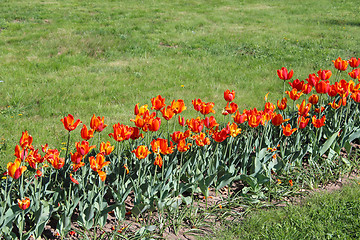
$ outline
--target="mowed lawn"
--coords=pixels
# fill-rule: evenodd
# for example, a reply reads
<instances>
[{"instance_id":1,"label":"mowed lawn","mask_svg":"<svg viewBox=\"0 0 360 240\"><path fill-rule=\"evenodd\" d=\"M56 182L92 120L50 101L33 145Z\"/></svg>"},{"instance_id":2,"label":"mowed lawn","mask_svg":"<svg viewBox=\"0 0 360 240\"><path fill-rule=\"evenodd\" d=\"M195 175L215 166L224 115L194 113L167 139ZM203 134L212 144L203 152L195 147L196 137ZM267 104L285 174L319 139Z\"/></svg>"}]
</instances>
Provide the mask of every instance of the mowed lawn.
<instances>
[{"instance_id":1,"label":"mowed lawn","mask_svg":"<svg viewBox=\"0 0 360 240\"><path fill-rule=\"evenodd\" d=\"M31 1L5 0L0 2L0 82L0 116L0 142L5 142L6 149L0 153L0 165L3 171L7 162L14 160L13 151L20 138L22 131L27 130L34 138L34 147L49 143L50 147L61 148L66 141L67 133L59 119L70 113L88 125L92 115L105 116L105 122L109 125L104 134L111 132L113 123L133 124L129 121L133 116L133 109L136 103L151 105L149 99L161 94L169 105L173 99L183 99L188 108L182 115L188 118L197 116L191 105L191 100L196 98L215 102L216 117L220 117L224 105L223 93L225 89L236 90L235 101L241 109L262 106L264 95L269 92L269 100L275 103L282 95L282 84L275 71L283 66L294 70L294 78L305 79L308 75L321 69L333 69L331 61L337 58L360 57L360 9L358 1L307 0L301 1L296 0L282 1L278 0L240 1L236 0L214 1L154 1L110 1L106 0L82 1L69 0L53 1L35 0ZM81 139L78 135L72 138L72 143Z\"/></svg>"}]
</instances>

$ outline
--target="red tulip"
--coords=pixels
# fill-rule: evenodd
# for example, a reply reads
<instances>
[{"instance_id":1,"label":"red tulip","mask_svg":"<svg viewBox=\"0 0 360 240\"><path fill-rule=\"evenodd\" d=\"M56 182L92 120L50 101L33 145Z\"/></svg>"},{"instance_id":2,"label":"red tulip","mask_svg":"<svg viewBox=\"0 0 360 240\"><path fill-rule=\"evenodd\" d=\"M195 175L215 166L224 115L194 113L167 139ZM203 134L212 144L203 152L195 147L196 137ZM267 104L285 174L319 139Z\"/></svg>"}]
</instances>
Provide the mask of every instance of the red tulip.
<instances>
[{"instance_id":1,"label":"red tulip","mask_svg":"<svg viewBox=\"0 0 360 240\"><path fill-rule=\"evenodd\" d=\"M288 70L284 67L283 67L279 70L277 70L278 77L283 80L288 80L292 78L293 74L293 70L292 69L289 73Z\"/></svg>"}]
</instances>

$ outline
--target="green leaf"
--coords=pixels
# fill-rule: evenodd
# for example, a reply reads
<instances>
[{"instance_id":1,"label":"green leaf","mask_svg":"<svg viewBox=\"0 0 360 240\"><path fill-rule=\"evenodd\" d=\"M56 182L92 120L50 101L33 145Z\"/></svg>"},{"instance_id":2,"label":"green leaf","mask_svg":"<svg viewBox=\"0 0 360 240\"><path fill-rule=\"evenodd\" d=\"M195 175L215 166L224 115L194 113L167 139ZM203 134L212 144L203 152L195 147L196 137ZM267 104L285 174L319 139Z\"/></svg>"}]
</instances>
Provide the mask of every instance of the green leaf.
<instances>
[{"instance_id":1,"label":"green leaf","mask_svg":"<svg viewBox=\"0 0 360 240\"><path fill-rule=\"evenodd\" d=\"M218 190L224 187L225 186L229 185L234 179L237 176L233 176L233 174L228 173L224 175L217 181L220 183L216 186L216 190Z\"/></svg>"},{"instance_id":2,"label":"green leaf","mask_svg":"<svg viewBox=\"0 0 360 240\"><path fill-rule=\"evenodd\" d=\"M338 135L338 132L336 132L328 139L327 140L320 149L319 153L321 157L327 150L328 150L335 140Z\"/></svg>"}]
</instances>

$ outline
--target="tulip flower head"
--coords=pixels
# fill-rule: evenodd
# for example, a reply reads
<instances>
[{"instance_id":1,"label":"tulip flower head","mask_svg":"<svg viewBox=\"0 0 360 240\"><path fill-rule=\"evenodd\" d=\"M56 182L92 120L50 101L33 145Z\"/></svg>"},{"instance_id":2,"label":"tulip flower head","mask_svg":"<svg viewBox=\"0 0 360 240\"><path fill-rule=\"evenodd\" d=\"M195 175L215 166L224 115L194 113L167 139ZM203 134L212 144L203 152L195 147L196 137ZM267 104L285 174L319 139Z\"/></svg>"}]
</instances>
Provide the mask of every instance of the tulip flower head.
<instances>
[{"instance_id":1,"label":"tulip flower head","mask_svg":"<svg viewBox=\"0 0 360 240\"><path fill-rule=\"evenodd\" d=\"M344 71L346 70L348 66L348 62L346 60L342 60L340 56L339 58L336 58L338 59L331 61L334 63L334 67L340 71Z\"/></svg>"},{"instance_id":2,"label":"tulip flower head","mask_svg":"<svg viewBox=\"0 0 360 240\"><path fill-rule=\"evenodd\" d=\"M108 125L104 124L104 117L100 118L100 116L96 117L95 118L95 113L91 119L90 124L91 129L92 129L97 132L100 132L104 130L107 126Z\"/></svg>"},{"instance_id":3,"label":"tulip flower head","mask_svg":"<svg viewBox=\"0 0 360 240\"><path fill-rule=\"evenodd\" d=\"M332 72L329 70L323 70L321 69L317 72L319 77L321 80L326 80L330 79L331 75L332 77Z\"/></svg>"},{"instance_id":4,"label":"tulip flower head","mask_svg":"<svg viewBox=\"0 0 360 240\"><path fill-rule=\"evenodd\" d=\"M136 149L132 151L138 159L145 159L148 155L148 154L152 153L148 150L148 147L144 145L141 145L136 148Z\"/></svg>"},{"instance_id":5,"label":"tulip flower head","mask_svg":"<svg viewBox=\"0 0 360 240\"><path fill-rule=\"evenodd\" d=\"M84 124L81 130L81 136L84 140L88 140L92 138L94 136L93 133L94 135L94 131L95 130L91 129L88 130L86 125Z\"/></svg>"},{"instance_id":6,"label":"tulip flower head","mask_svg":"<svg viewBox=\"0 0 360 240\"><path fill-rule=\"evenodd\" d=\"M318 118L314 115L312 118L312 122L315 128L319 128L325 125L324 123L326 119L325 115L320 119L316 119Z\"/></svg>"},{"instance_id":7,"label":"tulip flower head","mask_svg":"<svg viewBox=\"0 0 360 240\"><path fill-rule=\"evenodd\" d=\"M224 93L224 99L228 102L232 102L234 100L235 96L235 92L233 89L230 93L230 90L227 89Z\"/></svg>"},{"instance_id":8,"label":"tulip flower head","mask_svg":"<svg viewBox=\"0 0 360 240\"><path fill-rule=\"evenodd\" d=\"M25 197L25 198L21 200L19 199L17 199L19 208L23 210L27 210L25 209L29 208L30 204L30 199L27 197Z\"/></svg>"},{"instance_id":9,"label":"tulip flower head","mask_svg":"<svg viewBox=\"0 0 360 240\"><path fill-rule=\"evenodd\" d=\"M154 109L158 111L160 111L164 106L165 108L165 98L161 97L161 95L158 95L158 96L151 99L152 107L151 106L152 111Z\"/></svg>"},{"instance_id":10,"label":"tulip flower head","mask_svg":"<svg viewBox=\"0 0 360 240\"><path fill-rule=\"evenodd\" d=\"M33 137L32 136L28 134L28 131L24 131L26 132L23 132L21 137L20 140L20 145L23 149L29 147L31 147L33 139Z\"/></svg>"},{"instance_id":11,"label":"tulip flower head","mask_svg":"<svg viewBox=\"0 0 360 240\"><path fill-rule=\"evenodd\" d=\"M307 126L310 119L311 118L306 118L303 116L299 116L298 125L300 129L302 129L306 127Z\"/></svg>"},{"instance_id":12,"label":"tulip flower head","mask_svg":"<svg viewBox=\"0 0 360 240\"><path fill-rule=\"evenodd\" d=\"M100 177L101 181L105 181L106 177L106 174L103 170L102 172L102 168L111 163L109 161L105 161L105 157L103 154L99 153L96 155L96 159L94 156L89 157L89 160L91 169L98 173L99 177Z\"/></svg>"},{"instance_id":13,"label":"tulip flower head","mask_svg":"<svg viewBox=\"0 0 360 240\"><path fill-rule=\"evenodd\" d=\"M354 69L350 72L348 74L351 78L360 80L360 69L356 68L358 69Z\"/></svg>"},{"instance_id":14,"label":"tulip flower head","mask_svg":"<svg viewBox=\"0 0 360 240\"><path fill-rule=\"evenodd\" d=\"M181 99L180 99L176 101L174 100L172 101L171 106L172 111L176 114L180 114L181 113L188 108L185 105L183 100Z\"/></svg>"},{"instance_id":15,"label":"tulip flower head","mask_svg":"<svg viewBox=\"0 0 360 240\"><path fill-rule=\"evenodd\" d=\"M289 124L288 123L285 127L283 126L282 125L283 131L283 135L288 136L292 135L297 129L298 128L291 129L291 125Z\"/></svg>"},{"instance_id":16,"label":"tulip flower head","mask_svg":"<svg viewBox=\"0 0 360 240\"><path fill-rule=\"evenodd\" d=\"M277 106L279 110L283 110L286 109L287 105L287 98L283 98L279 104L279 99L277 102Z\"/></svg>"},{"instance_id":17,"label":"tulip flower head","mask_svg":"<svg viewBox=\"0 0 360 240\"><path fill-rule=\"evenodd\" d=\"M357 68L360 64L360 58L356 59L357 58L352 57L348 62L351 67L353 68Z\"/></svg>"},{"instance_id":18,"label":"tulip flower head","mask_svg":"<svg viewBox=\"0 0 360 240\"><path fill-rule=\"evenodd\" d=\"M74 119L73 115L69 114L67 115L69 116L62 118L64 119L61 119L66 130L70 131L68 132L75 130L80 123L81 123L80 119L77 119L74 123Z\"/></svg>"},{"instance_id":19,"label":"tulip flower head","mask_svg":"<svg viewBox=\"0 0 360 240\"><path fill-rule=\"evenodd\" d=\"M18 179L23 173L27 168L26 166L20 166L21 164L21 160L20 158L16 158L14 162L15 163L9 162L7 165L7 175L11 176L14 179Z\"/></svg>"},{"instance_id":20,"label":"tulip flower head","mask_svg":"<svg viewBox=\"0 0 360 240\"><path fill-rule=\"evenodd\" d=\"M315 94L311 95L308 99L308 102L312 104L312 105L316 105L317 104L319 100L319 96Z\"/></svg>"},{"instance_id":21,"label":"tulip flower head","mask_svg":"<svg viewBox=\"0 0 360 240\"><path fill-rule=\"evenodd\" d=\"M293 70L292 69L289 73L288 70L284 67L283 67L279 70L277 70L278 77L283 80L286 81L284 80L288 80L292 78L293 74Z\"/></svg>"},{"instance_id":22,"label":"tulip flower head","mask_svg":"<svg viewBox=\"0 0 360 240\"><path fill-rule=\"evenodd\" d=\"M273 119L272 117L271 121L274 126L279 126L283 123L289 120L290 119L286 119L284 120L281 114L274 114Z\"/></svg>"}]
</instances>

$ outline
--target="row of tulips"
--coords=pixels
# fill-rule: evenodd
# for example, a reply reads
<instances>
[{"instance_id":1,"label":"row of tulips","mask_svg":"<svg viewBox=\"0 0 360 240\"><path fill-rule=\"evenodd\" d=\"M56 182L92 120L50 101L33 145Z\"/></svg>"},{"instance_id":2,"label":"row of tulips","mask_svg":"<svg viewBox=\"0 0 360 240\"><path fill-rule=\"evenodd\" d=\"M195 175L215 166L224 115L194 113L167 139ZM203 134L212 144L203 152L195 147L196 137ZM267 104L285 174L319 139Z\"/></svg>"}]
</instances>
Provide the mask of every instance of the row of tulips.
<instances>
[{"instance_id":1,"label":"row of tulips","mask_svg":"<svg viewBox=\"0 0 360 240\"><path fill-rule=\"evenodd\" d=\"M175 211L182 206L192 206L195 194L202 194L207 200L210 186L216 190L229 186L235 181L241 181L245 186L239 194L245 198L251 195L252 201L266 200L265 193L269 189L276 173L277 176L291 174L294 169L300 169L305 165L309 168L316 168L322 162L333 164L340 159L347 163L339 154L344 146L350 153L351 147L350 143L360 136L359 122L360 82L360 59L352 58L346 61L339 58L333 61L337 70L335 80L330 70L320 70L312 74L304 81L297 79L291 81L294 72L283 68L276 72L284 84L283 98L277 101L276 105L268 101L268 95L265 99L264 110L246 109L241 112L235 102L235 91L225 90L224 97L226 104L222 113L230 122L219 123L215 117L209 115L215 113L213 102L204 102L200 99L194 99L191 104L199 116L191 119L184 119L180 114L187 109L183 100L173 100L170 105L166 105L165 99L159 95L151 99L151 109L146 105L136 105L134 111L133 126L117 123L112 126L112 131L106 136L102 135L107 126L104 117L95 116L91 118L89 128L83 123L79 137L72 135L82 122L70 114L61 120L68 135L67 147L65 153L52 149L45 143L40 149L34 149L32 136L25 130L15 150L15 160L8 163L1 185L0 204L0 234L7 239L27 239L31 236L39 237L50 219L57 221L57 233L64 238L71 230L71 221L74 211L78 212L77 221L85 230L104 226L109 212L113 212L118 220L123 220L128 212L137 217L148 212L157 211L160 225L164 222L164 210ZM132 209L126 209L125 201L131 195ZM83 138L70 147L71 137ZM169 132L171 119L176 119L173 123L174 132ZM348 81L341 79L344 75L354 79ZM354 69L345 75L348 65ZM292 108L288 104L289 99L293 101ZM166 134L159 130L167 128ZM165 119L166 127L161 127Z\"/></svg>"}]
</instances>

